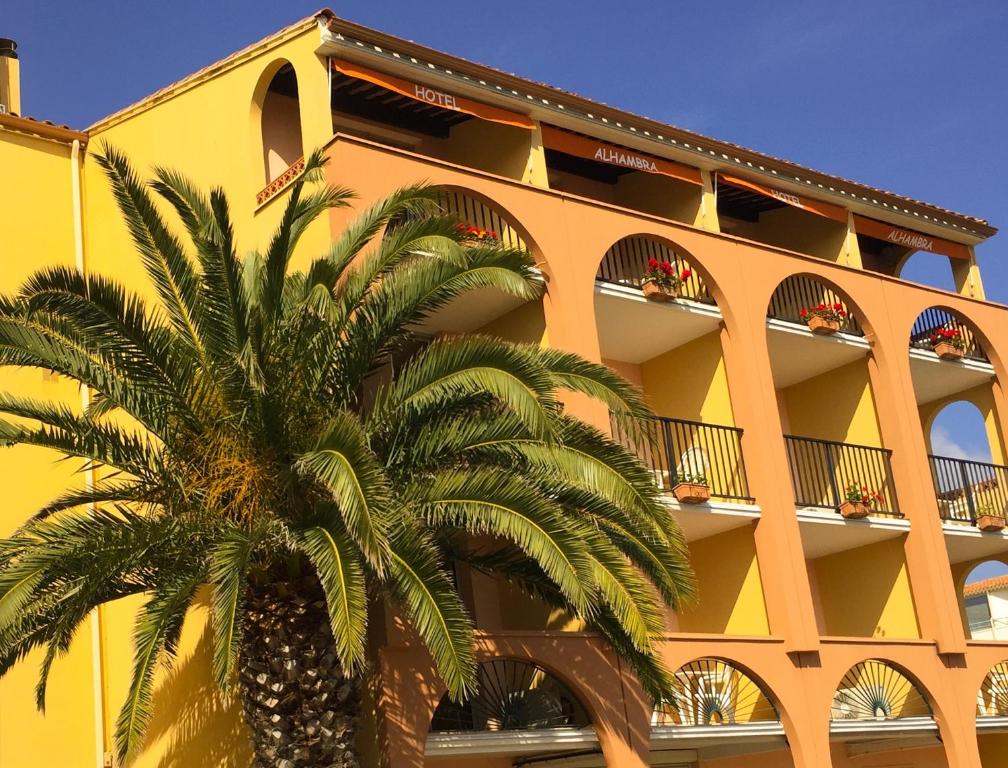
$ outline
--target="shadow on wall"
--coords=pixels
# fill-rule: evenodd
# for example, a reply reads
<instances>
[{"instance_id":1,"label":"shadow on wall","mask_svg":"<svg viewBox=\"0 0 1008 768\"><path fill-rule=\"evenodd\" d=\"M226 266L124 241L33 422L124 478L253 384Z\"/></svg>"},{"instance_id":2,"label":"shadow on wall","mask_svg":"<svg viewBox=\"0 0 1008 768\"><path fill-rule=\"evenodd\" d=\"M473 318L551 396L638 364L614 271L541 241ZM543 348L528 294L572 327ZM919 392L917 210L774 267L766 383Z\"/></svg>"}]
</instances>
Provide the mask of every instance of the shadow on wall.
<instances>
[{"instance_id":1,"label":"shadow on wall","mask_svg":"<svg viewBox=\"0 0 1008 768\"><path fill-rule=\"evenodd\" d=\"M178 664L163 680L156 690L154 710L147 736L146 752L162 753L156 768L190 768L194 766L237 767L250 765L252 757L249 740L242 721L240 699L227 700L218 689L211 676L212 650L211 630L208 625L204 630L193 653Z\"/></svg>"}]
</instances>

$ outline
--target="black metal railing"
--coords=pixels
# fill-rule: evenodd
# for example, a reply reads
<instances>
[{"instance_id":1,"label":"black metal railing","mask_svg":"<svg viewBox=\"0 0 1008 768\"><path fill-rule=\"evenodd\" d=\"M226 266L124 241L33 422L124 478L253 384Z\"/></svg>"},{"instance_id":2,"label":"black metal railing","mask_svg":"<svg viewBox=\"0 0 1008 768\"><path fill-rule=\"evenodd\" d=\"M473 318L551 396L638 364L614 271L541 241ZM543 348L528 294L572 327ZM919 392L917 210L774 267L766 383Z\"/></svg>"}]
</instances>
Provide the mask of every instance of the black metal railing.
<instances>
[{"instance_id":1,"label":"black metal railing","mask_svg":"<svg viewBox=\"0 0 1008 768\"><path fill-rule=\"evenodd\" d=\"M978 515L988 514L1002 516L1008 515L1008 467L1000 465L948 457L929 455L932 476L938 504L939 515L943 520L975 524Z\"/></svg>"},{"instance_id":2,"label":"black metal railing","mask_svg":"<svg viewBox=\"0 0 1008 768\"><path fill-rule=\"evenodd\" d=\"M909 344L911 348L932 349L931 335L939 331L947 329L958 330L965 344L964 357L983 362L988 362L988 358L975 335L970 328L953 314L940 308L932 307L927 309L918 316L911 330Z\"/></svg>"},{"instance_id":3,"label":"black metal railing","mask_svg":"<svg viewBox=\"0 0 1008 768\"><path fill-rule=\"evenodd\" d=\"M864 333L857 319L851 312L845 301L835 292L813 279L805 276L791 276L782 281L773 294L767 312L767 317L792 323L804 325L806 320L801 316L801 311L817 307L821 304L830 307L840 305L845 314L840 325L840 331L862 337Z\"/></svg>"},{"instance_id":4,"label":"black metal railing","mask_svg":"<svg viewBox=\"0 0 1008 768\"><path fill-rule=\"evenodd\" d=\"M682 296L691 300L711 304L715 303L705 284L686 259L680 254L663 242L642 236L631 236L622 239L609 248L602 259L595 279L600 281L639 288L647 270L649 259L672 263L677 274L682 274L684 270L690 270L691 274L685 281L681 291Z\"/></svg>"},{"instance_id":5,"label":"black metal railing","mask_svg":"<svg viewBox=\"0 0 1008 768\"><path fill-rule=\"evenodd\" d=\"M872 515L900 516L892 478L890 462L891 450L798 436L785 435L796 506L838 509L846 497L847 491L853 486L859 490L864 489L871 494L879 493L881 499L873 504Z\"/></svg>"},{"instance_id":6,"label":"black metal railing","mask_svg":"<svg viewBox=\"0 0 1008 768\"><path fill-rule=\"evenodd\" d=\"M613 437L636 454L654 474L656 484L664 491L670 491L680 477L687 475L701 475L706 478L712 498L735 502L749 503L753 501L748 488L741 441L743 431L739 428L671 418L658 418L649 422L640 434L628 434L614 418L612 424Z\"/></svg>"}]
</instances>

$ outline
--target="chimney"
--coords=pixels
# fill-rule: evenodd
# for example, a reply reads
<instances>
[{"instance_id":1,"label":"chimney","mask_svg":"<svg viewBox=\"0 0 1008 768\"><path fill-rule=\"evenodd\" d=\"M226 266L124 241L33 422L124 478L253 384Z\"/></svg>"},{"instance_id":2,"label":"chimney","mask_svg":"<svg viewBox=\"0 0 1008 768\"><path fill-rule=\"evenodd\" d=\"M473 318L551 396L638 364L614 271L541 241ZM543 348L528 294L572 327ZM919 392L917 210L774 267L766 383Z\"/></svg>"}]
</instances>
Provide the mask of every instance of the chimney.
<instances>
[{"instance_id":1,"label":"chimney","mask_svg":"<svg viewBox=\"0 0 1008 768\"><path fill-rule=\"evenodd\" d=\"M16 51L17 45L15 41L7 38L0 38L0 113L19 115L21 110L20 95L19 61Z\"/></svg>"}]
</instances>

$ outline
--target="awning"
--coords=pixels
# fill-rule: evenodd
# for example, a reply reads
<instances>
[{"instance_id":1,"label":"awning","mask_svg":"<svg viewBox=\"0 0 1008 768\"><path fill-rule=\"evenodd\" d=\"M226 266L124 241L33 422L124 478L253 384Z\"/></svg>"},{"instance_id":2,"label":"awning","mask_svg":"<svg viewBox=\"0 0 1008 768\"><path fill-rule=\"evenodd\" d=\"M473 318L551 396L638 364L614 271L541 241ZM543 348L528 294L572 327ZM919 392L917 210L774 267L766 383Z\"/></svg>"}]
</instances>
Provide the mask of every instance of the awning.
<instances>
[{"instance_id":1,"label":"awning","mask_svg":"<svg viewBox=\"0 0 1008 768\"><path fill-rule=\"evenodd\" d=\"M855 214L853 216L855 232L914 250L920 250L944 255L954 258L969 259L970 255L968 246L919 232L900 228Z\"/></svg>"},{"instance_id":2,"label":"awning","mask_svg":"<svg viewBox=\"0 0 1008 768\"><path fill-rule=\"evenodd\" d=\"M721 181L736 187L743 188L757 193L794 207L846 224L848 219L846 208L807 198L793 193L780 190L751 181L724 174L719 174Z\"/></svg>"},{"instance_id":3,"label":"awning","mask_svg":"<svg viewBox=\"0 0 1008 768\"><path fill-rule=\"evenodd\" d=\"M527 116L470 100L466 98L438 90L428 85L372 70L353 63L338 59L331 58L331 65L333 69L353 78L361 79L420 102L441 108L471 115L486 120L531 130L535 123Z\"/></svg>"},{"instance_id":4,"label":"awning","mask_svg":"<svg viewBox=\"0 0 1008 768\"><path fill-rule=\"evenodd\" d=\"M542 128L543 147L570 155L647 173L664 175L697 185L702 185L700 170L668 160L648 155L626 148L606 143L544 124Z\"/></svg>"}]
</instances>

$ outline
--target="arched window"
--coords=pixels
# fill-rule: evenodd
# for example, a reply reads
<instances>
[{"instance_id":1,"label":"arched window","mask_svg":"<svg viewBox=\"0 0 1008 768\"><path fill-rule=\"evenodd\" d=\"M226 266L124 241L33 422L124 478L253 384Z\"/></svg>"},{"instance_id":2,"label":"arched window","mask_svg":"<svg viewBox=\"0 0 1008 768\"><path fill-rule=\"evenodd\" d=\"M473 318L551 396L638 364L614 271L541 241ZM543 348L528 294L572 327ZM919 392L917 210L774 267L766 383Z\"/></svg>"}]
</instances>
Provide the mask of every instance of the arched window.
<instances>
[{"instance_id":1,"label":"arched window","mask_svg":"<svg viewBox=\"0 0 1008 768\"><path fill-rule=\"evenodd\" d=\"M831 721L875 721L912 718L931 717L931 708L925 697L916 684L896 668L882 661L873 659L859 663L850 669L843 678L834 695L831 711Z\"/></svg>"},{"instance_id":2,"label":"arched window","mask_svg":"<svg viewBox=\"0 0 1008 768\"><path fill-rule=\"evenodd\" d=\"M288 63L280 67L273 76L262 98L261 109L261 130L263 159L266 183L271 182L279 177L303 155L302 136L297 78L293 66Z\"/></svg>"},{"instance_id":3,"label":"arched window","mask_svg":"<svg viewBox=\"0 0 1008 768\"><path fill-rule=\"evenodd\" d=\"M715 658L701 658L684 665L674 674L675 696L673 701L664 703L655 709L652 724L657 727L680 726L734 725L749 723L780 721L777 709L761 685L747 673L729 662Z\"/></svg>"},{"instance_id":4,"label":"arched window","mask_svg":"<svg viewBox=\"0 0 1008 768\"><path fill-rule=\"evenodd\" d=\"M478 665L478 690L471 698L463 702L455 702L446 693L436 709L431 722L430 732L489 732L537 730L559 728L586 728L592 724L585 708L566 685L534 663L511 659L495 659Z\"/></svg>"}]
</instances>

